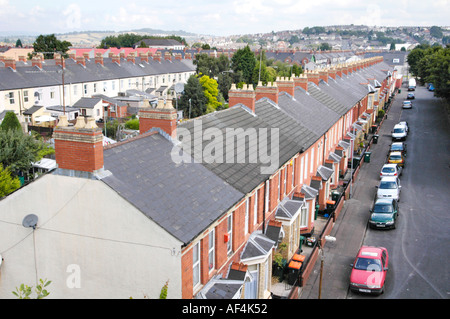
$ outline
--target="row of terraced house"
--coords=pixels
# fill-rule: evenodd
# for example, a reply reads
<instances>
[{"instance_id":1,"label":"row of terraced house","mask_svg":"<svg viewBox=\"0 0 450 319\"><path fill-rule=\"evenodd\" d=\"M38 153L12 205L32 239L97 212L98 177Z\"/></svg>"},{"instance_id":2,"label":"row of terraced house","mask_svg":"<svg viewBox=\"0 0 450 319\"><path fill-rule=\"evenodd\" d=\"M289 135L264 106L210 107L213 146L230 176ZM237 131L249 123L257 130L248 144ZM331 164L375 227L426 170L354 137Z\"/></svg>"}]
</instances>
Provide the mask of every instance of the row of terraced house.
<instances>
[{"instance_id":1,"label":"row of terraced house","mask_svg":"<svg viewBox=\"0 0 450 319\"><path fill-rule=\"evenodd\" d=\"M274 287L272 282L274 254L282 250L283 258L288 262L298 253L301 237L313 233L316 225L316 205L321 211L326 208L332 192L346 173L355 148L375 122L379 109L383 107L396 88L396 71L380 58L376 57L304 73L300 77L282 78L265 86L260 83L255 87L248 85L239 90L233 85L229 92L229 108L180 123L171 100L159 99L157 105L144 105L139 108L140 134L132 139L103 147L101 130L92 117L79 116L75 125L68 125L67 115L61 115L54 131L56 168L6 197L0 200L0 253L4 259L0 275L0 294L2 298L12 297L11 292L19 283L34 283L39 278L52 279L52 295L61 298L137 298L145 296L156 299L162 286L168 282L168 298L192 299L272 298ZM27 227L21 222L32 213L37 221L35 227ZM295 299L302 284L298 281L291 288L289 296Z\"/></svg>"}]
</instances>

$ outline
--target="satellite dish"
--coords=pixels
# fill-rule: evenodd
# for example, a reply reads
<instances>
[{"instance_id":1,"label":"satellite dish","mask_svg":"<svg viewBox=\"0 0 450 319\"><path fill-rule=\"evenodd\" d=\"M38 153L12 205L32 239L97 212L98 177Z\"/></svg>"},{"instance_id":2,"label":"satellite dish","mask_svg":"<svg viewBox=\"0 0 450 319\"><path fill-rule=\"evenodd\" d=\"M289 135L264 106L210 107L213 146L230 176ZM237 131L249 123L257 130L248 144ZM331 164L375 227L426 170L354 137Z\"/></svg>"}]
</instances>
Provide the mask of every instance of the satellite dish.
<instances>
[{"instance_id":1,"label":"satellite dish","mask_svg":"<svg viewBox=\"0 0 450 319\"><path fill-rule=\"evenodd\" d=\"M30 214L24 217L22 224L24 227L32 227L34 230L36 226L38 221L38 217L37 216L33 214Z\"/></svg>"},{"instance_id":2,"label":"satellite dish","mask_svg":"<svg viewBox=\"0 0 450 319\"><path fill-rule=\"evenodd\" d=\"M176 93L180 93L184 91L184 84L180 82L175 84L175 89Z\"/></svg>"}]
</instances>

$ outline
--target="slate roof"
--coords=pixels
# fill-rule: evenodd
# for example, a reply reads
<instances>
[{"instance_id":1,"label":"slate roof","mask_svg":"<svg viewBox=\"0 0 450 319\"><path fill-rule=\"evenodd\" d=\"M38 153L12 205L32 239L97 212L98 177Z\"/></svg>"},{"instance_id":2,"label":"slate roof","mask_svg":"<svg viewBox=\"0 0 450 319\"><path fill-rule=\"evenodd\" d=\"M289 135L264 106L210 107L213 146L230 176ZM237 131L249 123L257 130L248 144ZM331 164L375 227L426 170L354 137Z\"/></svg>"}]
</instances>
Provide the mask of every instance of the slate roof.
<instances>
[{"instance_id":1,"label":"slate roof","mask_svg":"<svg viewBox=\"0 0 450 319\"><path fill-rule=\"evenodd\" d=\"M301 87L296 87L294 93L295 100L283 93L279 95L279 107L311 131L317 136L322 136L327 130L333 126L340 117L338 113L324 105L307 93Z\"/></svg>"},{"instance_id":2,"label":"slate roof","mask_svg":"<svg viewBox=\"0 0 450 319\"><path fill-rule=\"evenodd\" d=\"M95 97L89 98L87 97L83 97L73 104L73 107L78 108L88 108L92 109L102 100L101 97Z\"/></svg>"},{"instance_id":3,"label":"slate roof","mask_svg":"<svg viewBox=\"0 0 450 319\"><path fill-rule=\"evenodd\" d=\"M173 161L171 155L174 145L168 140L158 133L149 133L124 143L119 143L104 150L104 168L113 174L102 179L102 180L124 198L135 206L146 216L162 227L175 237L184 243L188 243L203 231L213 222L227 211L245 195L238 191L198 163L182 163L178 164Z\"/></svg>"},{"instance_id":4,"label":"slate roof","mask_svg":"<svg viewBox=\"0 0 450 319\"><path fill-rule=\"evenodd\" d=\"M179 60L173 59L172 61L161 59L161 62L149 58L149 62L142 61L138 56L135 63L129 62L125 59L121 59L120 65L112 62L112 58L103 58L104 64L95 63L94 59L87 60L85 68L72 59L65 59L66 67L64 70L64 79L65 83L79 83L136 77L173 73L192 72L197 68L193 64L192 60ZM32 66L30 62L23 66L17 66L15 72L10 68L0 67L0 90L5 90L51 86L62 85L62 79L61 66L55 64L54 60L44 60L42 70L36 66Z\"/></svg>"},{"instance_id":5,"label":"slate roof","mask_svg":"<svg viewBox=\"0 0 450 319\"><path fill-rule=\"evenodd\" d=\"M31 115L33 114L42 108L44 107L42 106L35 105L31 107L23 112L24 115Z\"/></svg>"},{"instance_id":6,"label":"slate roof","mask_svg":"<svg viewBox=\"0 0 450 319\"><path fill-rule=\"evenodd\" d=\"M255 232L250 235L250 237L245 246L241 255L241 261L244 262L244 260L262 257L267 255L272 249L276 242L267 237L265 234Z\"/></svg>"},{"instance_id":7,"label":"slate roof","mask_svg":"<svg viewBox=\"0 0 450 319\"><path fill-rule=\"evenodd\" d=\"M302 130L306 133L306 130L280 110L275 108L266 101L258 101L256 107L256 116L250 113L246 107L240 105L218 112L211 113L193 120L183 122L177 127L189 130L191 142L182 142L186 150L191 149L191 154L209 170L241 192L245 194L249 193L266 180L280 167L289 160L305 146ZM245 143L245 157L241 160L238 156L239 147L237 142L226 144L226 129L241 129L247 131L255 130L259 141L267 142L267 152L262 152L275 161L271 154L272 147L271 143L272 137L276 137L276 131L278 131L278 151L279 155L276 159L279 164L271 174L263 172L264 168L270 167L271 162L263 162L258 147L249 142ZM202 151L207 146L211 148L215 146L223 150L222 161L218 160L208 163L201 158L197 158L193 148L195 144L202 145ZM223 141L219 139L212 141L207 140L203 141L202 137L194 134L195 123L201 123L203 132L208 129L216 129L221 132ZM227 160L227 154L234 154L233 160ZM266 138L258 133L265 130L267 134ZM176 131L180 135L180 128Z\"/></svg>"}]
</instances>

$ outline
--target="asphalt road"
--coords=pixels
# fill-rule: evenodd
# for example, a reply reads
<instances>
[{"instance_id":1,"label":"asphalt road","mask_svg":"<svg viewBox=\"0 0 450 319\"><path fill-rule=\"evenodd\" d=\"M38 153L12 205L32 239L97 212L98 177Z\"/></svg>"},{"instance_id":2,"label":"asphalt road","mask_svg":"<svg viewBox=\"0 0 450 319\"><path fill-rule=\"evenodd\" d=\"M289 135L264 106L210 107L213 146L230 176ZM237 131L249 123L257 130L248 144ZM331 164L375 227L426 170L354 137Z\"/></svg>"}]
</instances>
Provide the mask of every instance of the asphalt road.
<instances>
[{"instance_id":1,"label":"asphalt road","mask_svg":"<svg viewBox=\"0 0 450 319\"><path fill-rule=\"evenodd\" d=\"M370 150L372 154L370 163L364 163L356 180L352 198L346 201L343 210L330 235L336 237L336 242L326 244L323 250L324 254L323 279L320 287L320 259L316 265L314 271L301 293L300 299L316 299L321 289L321 299L365 299L369 298L392 299L446 299L450 297L449 263L450 259L449 196L450 141L449 136L449 121L444 103L425 88L418 86L415 92L416 98L413 102L413 108L402 110L401 105L407 94L406 88L402 88L401 94L397 94L380 131L380 136L377 144L373 144ZM367 228L369 213L379 181L379 172L385 160L391 141L390 133L394 125L401 120L406 120L411 128L406 142L408 146L407 162L401 178L402 190L399 205L400 211L396 230L376 230ZM360 245L382 246L387 248L390 259L385 291L383 295L375 297L354 293L348 290L351 265Z\"/></svg>"}]
</instances>

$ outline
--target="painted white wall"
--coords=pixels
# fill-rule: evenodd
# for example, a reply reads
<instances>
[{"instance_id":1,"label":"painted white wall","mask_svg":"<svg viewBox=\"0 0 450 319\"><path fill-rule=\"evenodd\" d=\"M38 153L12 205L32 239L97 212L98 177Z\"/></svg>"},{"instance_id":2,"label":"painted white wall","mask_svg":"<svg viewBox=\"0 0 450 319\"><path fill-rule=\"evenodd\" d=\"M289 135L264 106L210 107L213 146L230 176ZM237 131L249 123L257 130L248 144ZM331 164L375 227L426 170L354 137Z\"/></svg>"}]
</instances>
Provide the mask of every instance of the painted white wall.
<instances>
[{"instance_id":1,"label":"painted white wall","mask_svg":"<svg viewBox=\"0 0 450 319\"><path fill-rule=\"evenodd\" d=\"M72 177L51 175L46 175L0 201L0 252L5 260L1 268L0 281L0 299L16 298L11 292L22 283L35 286L38 278L51 280L52 284L48 288L51 294L48 298L141 298L145 297L157 299L165 282L169 280L168 298L181 298L181 243L131 205L101 181ZM32 213L39 217L36 231L22 226L22 221L25 216ZM70 287L76 283L72 278L80 278L80 288Z\"/></svg>"}]
</instances>

